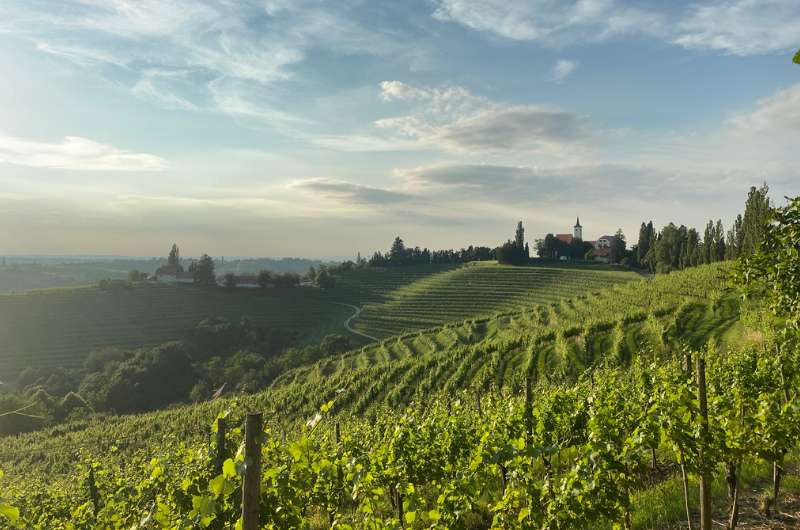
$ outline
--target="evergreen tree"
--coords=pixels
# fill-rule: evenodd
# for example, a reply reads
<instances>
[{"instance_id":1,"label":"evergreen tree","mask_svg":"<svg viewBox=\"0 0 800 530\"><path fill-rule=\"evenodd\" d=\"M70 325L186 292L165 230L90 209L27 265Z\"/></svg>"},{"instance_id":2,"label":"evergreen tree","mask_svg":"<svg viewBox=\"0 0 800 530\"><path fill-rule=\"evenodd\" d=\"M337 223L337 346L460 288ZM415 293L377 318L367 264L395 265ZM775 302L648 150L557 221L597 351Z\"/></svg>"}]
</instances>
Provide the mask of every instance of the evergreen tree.
<instances>
[{"instance_id":1,"label":"evergreen tree","mask_svg":"<svg viewBox=\"0 0 800 530\"><path fill-rule=\"evenodd\" d=\"M767 229L768 218L770 210L770 202L768 196L769 188L765 182L760 188L751 187L746 202L744 216L742 222L742 246L739 253L744 256L748 256L752 255L758 251L766 233Z\"/></svg>"},{"instance_id":2,"label":"evergreen tree","mask_svg":"<svg viewBox=\"0 0 800 530\"><path fill-rule=\"evenodd\" d=\"M717 220L714 231L715 259L715 261L723 261L725 258L726 252L725 233L723 225L721 220Z\"/></svg>"},{"instance_id":3,"label":"evergreen tree","mask_svg":"<svg viewBox=\"0 0 800 530\"><path fill-rule=\"evenodd\" d=\"M519 249L523 249L525 245L524 229L521 219L518 223L515 234L515 243Z\"/></svg>"},{"instance_id":4,"label":"evergreen tree","mask_svg":"<svg viewBox=\"0 0 800 530\"><path fill-rule=\"evenodd\" d=\"M407 256L407 252L403 241L398 235L394 241L391 247L389 254L389 261L391 265L403 265L406 261Z\"/></svg>"},{"instance_id":5,"label":"evergreen tree","mask_svg":"<svg viewBox=\"0 0 800 530\"><path fill-rule=\"evenodd\" d=\"M183 269L181 265L180 251L177 245L173 244L169 252L167 261L168 265L175 268L179 272L183 272Z\"/></svg>"}]
</instances>

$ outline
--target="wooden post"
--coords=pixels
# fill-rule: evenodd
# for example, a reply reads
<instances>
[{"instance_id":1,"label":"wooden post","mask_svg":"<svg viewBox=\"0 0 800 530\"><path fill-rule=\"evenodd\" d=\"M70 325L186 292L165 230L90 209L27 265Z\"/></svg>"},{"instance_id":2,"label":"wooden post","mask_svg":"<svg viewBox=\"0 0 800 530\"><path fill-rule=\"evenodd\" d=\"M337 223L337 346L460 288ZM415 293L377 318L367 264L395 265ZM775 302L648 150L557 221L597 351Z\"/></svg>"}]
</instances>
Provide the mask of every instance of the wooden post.
<instances>
[{"instance_id":1,"label":"wooden post","mask_svg":"<svg viewBox=\"0 0 800 530\"><path fill-rule=\"evenodd\" d=\"M87 479L87 483L89 494L93 507L94 514L97 515L100 509L100 505L98 492L96 484L95 479L93 468L90 468L89 475Z\"/></svg>"},{"instance_id":2,"label":"wooden post","mask_svg":"<svg viewBox=\"0 0 800 530\"><path fill-rule=\"evenodd\" d=\"M225 447L226 425L224 418L218 418L217 421L216 444L215 465L215 469L218 475L222 473L223 465L225 458Z\"/></svg>"},{"instance_id":3,"label":"wooden post","mask_svg":"<svg viewBox=\"0 0 800 530\"><path fill-rule=\"evenodd\" d=\"M700 475L699 481L700 493L700 530L712 530L710 498L710 490L711 486L710 479L705 458L709 432L707 401L705 373L705 362L703 358L698 357L697 362L697 374L698 396L700 412L701 430L701 440L699 446L699 453Z\"/></svg>"},{"instance_id":4,"label":"wooden post","mask_svg":"<svg viewBox=\"0 0 800 530\"><path fill-rule=\"evenodd\" d=\"M397 499L397 508L400 527L404 529L404 517L403 500L403 496L399 488L395 488Z\"/></svg>"},{"instance_id":5,"label":"wooden post","mask_svg":"<svg viewBox=\"0 0 800 530\"><path fill-rule=\"evenodd\" d=\"M689 496L689 487L688 474L686 469L685 460L683 449L680 449L680 464L682 479L685 509L686 513L688 530L694 530L691 515ZM692 368L692 360L691 353L685 353L685 364L684 369L689 377L691 378Z\"/></svg>"},{"instance_id":6,"label":"wooden post","mask_svg":"<svg viewBox=\"0 0 800 530\"><path fill-rule=\"evenodd\" d=\"M261 451L262 413L248 413L246 417L245 430L245 447L244 458L245 468L242 491L242 530L258 530L260 510Z\"/></svg>"},{"instance_id":7,"label":"wooden post","mask_svg":"<svg viewBox=\"0 0 800 530\"><path fill-rule=\"evenodd\" d=\"M532 443L532 433L533 429L532 420L532 398L531 379L527 376L525 386L525 392L524 421L526 429L526 445L530 446Z\"/></svg>"}]
</instances>

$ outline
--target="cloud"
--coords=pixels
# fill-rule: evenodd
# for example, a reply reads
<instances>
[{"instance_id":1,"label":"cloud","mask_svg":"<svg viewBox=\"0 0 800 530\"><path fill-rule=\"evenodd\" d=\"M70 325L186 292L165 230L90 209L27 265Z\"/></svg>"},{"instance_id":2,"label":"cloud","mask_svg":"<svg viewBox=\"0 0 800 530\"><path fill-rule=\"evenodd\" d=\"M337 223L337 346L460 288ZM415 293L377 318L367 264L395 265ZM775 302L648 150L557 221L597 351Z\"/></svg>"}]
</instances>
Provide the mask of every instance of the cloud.
<instances>
[{"instance_id":1,"label":"cloud","mask_svg":"<svg viewBox=\"0 0 800 530\"><path fill-rule=\"evenodd\" d=\"M661 33L664 24L661 15L625 5L613 0L582 0L570 1L534 0L523 2L509 2L505 0L437 0L433 16L438 20L458 23L475 30L489 33L509 39L523 41L540 41L548 44L559 45L567 43L603 40L612 36L627 33Z\"/></svg>"},{"instance_id":2,"label":"cloud","mask_svg":"<svg viewBox=\"0 0 800 530\"><path fill-rule=\"evenodd\" d=\"M758 101L754 110L737 113L729 120L734 132L752 134L773 134L800 133L800 84L796 84Z\"/></svg>"},{"instance_id":3,"label":"cloud","mask_svg":"<svg viewBox=\"0 0 800 530\"><path fill-rule=\"evenodd\" d=\"M85 68L113 64L140 75L131 88L133 93L163 107L213 111L273 121L275 107L264 103L261 98L248 98L248 105L225 98L213 97L214 83L238 84L240 93L271 94L276 84L295 79L297 66L316 50L332 53L380 56L401 53L402 45L396 34L374 30L358 23L358 1L344 0L333 5L315 0L230 2L222 0L62 0L56 10L46 2L18 2L0 7L3 30L31 40L39 51L64 59ZM192 87L174 78L155 77L147 73L181 71L192 81ZM100 69L101 74L113 77L115 82L127 82L131 75L119 76ZM198 94L198 87L206 87L206 93Z\"/></svg>"},{"instance_id":4,"label":"cloud","mask_svg":"<svg viewBox=\"0 0 800 530\"><path fill-rule=\"evenodd\" d=\"M587 118L554 108L535 105L508 105L495 103L472 94L463 87L417 87L397 81L387 81L380 84L380 97L386 101L413 100L419 104L412 114L377 120L374 125L379 129L393 131L404 138L415 139L420 145L458 151L486 150L556 149L588 140L593 135Z\"/></svg>"},{"instance_id":5,"label":"cloud","mask_svg":"<svg viewBox=\"0 0 800 530\"><path fill-rule=\"evenodd\" d=\"M50 143L9 136L0 135L0 162L30 167L90 171L160 171L166 169L168 164L164 159L151 154L130 152L109 145L96 142L82 137L68 136L58 143Z\"/></svg>"},{"instance_id":6,"label":"cloud","mask_svg":"<svg viewBox=\"0 0 800 530\"><path fill-rule=\"evenodd\" d=\"M554 82L559 83L563 82L568 77L576 70L578 63L568 60L558 60L551 70L549 79Z\"/></svg>"},{"instance_id":7,"label":"cloud","mask_svg":"<svg viewBox=\"0 0 800 530\"><path fill-rule=\"evenodd\" d=\"M389 205L408 201L414 198L411 195L386 189L356 184L340 180L324 178L312 178L291 183L290 188L299 190L353 204L362 205Z\"/></svg>"},{"instance_id":8,"label":"cloud","mask_svg":"<svg viewBox=\"0 0 800 530\"><path fill-rule=\"evenodd\" d=\"M796 47L800 33L800 4L795 0L735 0L691 7L690 13L680 24L680 33L675 39L676 43L686 48L716 50L735 55L748 55L786 51Z\"/></svg>"},{"instance_id":9,"label":"cloud","mask_svg":"<svg viewBox=\"0 0 800 530\"><path fill-rule=\"evenodd\" d=\"M542 204L558 202L569 202L609 201L617 197L621 188L626 189L627 196L642 199L657 200L665 190L669 190L672 196L699 197L714 191L713 187L705 188L697 182L716 182L714 175L692 174L690 179L688 173L643 165L605 164L541 168L522 166L446 163L407 169L396 170L395 175L417 194L493 203L531 203Z\"/></svg>"},{"instance_id":10,"label":"cloud","mask_svg":"<svg viewBox=\"0 0 800 530\"><path fill-rule=\"evenodd\" d=\"M160 79L174 77L174 73L165 72L156 70L145 71L143 78L135 84L131 90L134 95L141 98L154 100L158 102L163 106L167 108L194 111L200 110L197 105L167 89L160 88L159 83Z\"/></svg>"}]
</instances>

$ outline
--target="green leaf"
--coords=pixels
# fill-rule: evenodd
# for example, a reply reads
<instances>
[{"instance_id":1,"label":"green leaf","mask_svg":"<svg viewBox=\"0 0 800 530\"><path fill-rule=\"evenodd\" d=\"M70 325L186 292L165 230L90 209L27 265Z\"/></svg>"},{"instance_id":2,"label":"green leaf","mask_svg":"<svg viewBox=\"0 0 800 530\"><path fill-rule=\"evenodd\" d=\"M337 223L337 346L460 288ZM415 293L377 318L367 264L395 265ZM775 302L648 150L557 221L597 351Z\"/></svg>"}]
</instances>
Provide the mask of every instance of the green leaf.
<instances>
[{"instance_id":1,"label":"green leaf","mask_svg":"<svg viewBox=\"0 0 800 530\"><path fill-rule=\"evenodd\" d=\"M405 519L407 524L413 524L416 519L416 512L412 511L410 512L406 512L405 515Z\"/></svg>"},{"instance_id":2,"label":"green leaf","mask_svg":"<svg viewBox=\"0 0 800 530\"><path fill-rule=\"evenodd\" d=\"M212 479L209 483L209 490L213 493L215 497L219 497L223 491L224 487L225 479L224 475L220 475Z\"/></svg>"},{"instance_id":3,"label":"green leaf","mask_svg":"<svg viewBox=\"0 0 800 530\"><path fill-rule=\"evenodd\" d=\"M18 522L20 517L20 513L19 509L3 503L0 503L0 514L9 520L12 524L16 525Z\"/></svg>"},{"instance_id":4,"label":"green leaf","mask_svg":"<svg viewBox=\"0 0 800 530\"><path fill-rule=\"evenodd\" d=\"M223 464L223 476L226 478L232 478L236 477L237 473L236 466L232 459L226 459Z\"/></svg>"},{"instance_id":5,"label":"green leaf","mask_svg":"<svg viewBox=\"0 0 800 530\"><path fill-rule=\"evenodd\" d=\"M800 64L800 50L798 50L798 52L794 55L793 60L794 63L796 64Z\"/></svg>"}]
</instances>

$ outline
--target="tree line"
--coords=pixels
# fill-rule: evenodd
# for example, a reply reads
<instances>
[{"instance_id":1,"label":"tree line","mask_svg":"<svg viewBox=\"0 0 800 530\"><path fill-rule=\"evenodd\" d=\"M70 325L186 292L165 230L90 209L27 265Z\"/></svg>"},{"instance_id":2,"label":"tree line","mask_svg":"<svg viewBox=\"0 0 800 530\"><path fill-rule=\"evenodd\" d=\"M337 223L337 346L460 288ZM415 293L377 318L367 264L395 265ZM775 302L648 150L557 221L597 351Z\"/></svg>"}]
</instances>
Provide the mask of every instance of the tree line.
<instances>
[{"instance_id":1,"label":"tree line","mask_svg":"<svg viewBox=\"0 0 800 530\"><path fill-rule=\"evenodd\" d=\"M438 263L465 263L473 261L486 261L496 259L496 250L488 247L470 245L469 247L458 250L431 250L427 248L413 247L407 247L401 237L397 236L394 240L388 253L375 252L371 258L367 261L367 265L374 267L386 267Z\"/></svg>"},{"instance_id":2,"label":"tree line","mask_svg":"<svg viewBox=\"0 0 800 530\"><path fill-rule=\"evenodd\" d=\"M744 214L738 214L730 229L726 231L721 220L708 220L702 235L694 228L688 228L682 224L678 226L671 222L658 231L654 227L652 221L641 224L638 243L633 246L632 253L636 265L656 273L664 273L704 264L750 256L757 252L764 237L770 213L769 189L766 183L759 187L751 187L745 205Z\"/></svg>"}]
</instances>

